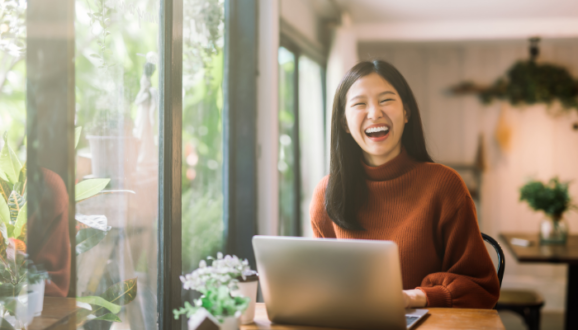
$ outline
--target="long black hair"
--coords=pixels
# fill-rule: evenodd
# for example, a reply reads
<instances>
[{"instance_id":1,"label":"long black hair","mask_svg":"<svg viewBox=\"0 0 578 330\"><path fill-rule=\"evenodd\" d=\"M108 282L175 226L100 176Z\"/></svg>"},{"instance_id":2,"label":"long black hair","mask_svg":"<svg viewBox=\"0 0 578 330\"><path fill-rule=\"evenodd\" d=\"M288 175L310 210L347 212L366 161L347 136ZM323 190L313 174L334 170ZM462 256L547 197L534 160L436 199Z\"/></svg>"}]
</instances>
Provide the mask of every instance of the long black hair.
<instances>
[{"instance_id":1,"label":"long black hair","mask_svg":"<svg viewBox=\"0 0 578 330\"><path fill-rule=\"evenodd\" d=\"M346 95L349 89L357 80L374 72L378 74L391 84L398 92L408 116L408 121L405 125L401 141L407 152L413 159L422 162L434 162L427 151L424 136L421 119L417 103L411 90L405 79L397 69L387 62L376 60L371 62L367 61L361 62L351 68L341 81L336 91L333 104L331 127L330 174L325 196L325 208L332 221L340 227L349 230L365 230L357 218L358 212L366 200L368 193L366 182L366 176L361 163L362 155L362 150L350 134L344 130Z\"/></svg>"}]
</instances>

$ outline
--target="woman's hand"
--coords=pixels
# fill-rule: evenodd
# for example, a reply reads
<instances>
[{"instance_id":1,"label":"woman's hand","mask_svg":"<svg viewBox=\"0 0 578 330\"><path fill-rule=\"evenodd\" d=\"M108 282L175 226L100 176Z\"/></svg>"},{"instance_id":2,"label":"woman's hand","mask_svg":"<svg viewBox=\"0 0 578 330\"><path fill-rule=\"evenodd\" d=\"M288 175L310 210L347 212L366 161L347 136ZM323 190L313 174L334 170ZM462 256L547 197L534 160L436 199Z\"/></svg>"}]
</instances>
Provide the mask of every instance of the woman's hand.
<instances>
[{"instance_id":1,"label":"woman's hand","mask_svg":"<svg viewBox=\"0 0 578 330\"><path fill-rule=\"evenodd\" d=\"M427 298L425 294L422 290L418 289L413 289L415 290L404 290L402 291L404 300L405 308L418 308L425 307L427 304Z\"/></svg>"}]
</instances>

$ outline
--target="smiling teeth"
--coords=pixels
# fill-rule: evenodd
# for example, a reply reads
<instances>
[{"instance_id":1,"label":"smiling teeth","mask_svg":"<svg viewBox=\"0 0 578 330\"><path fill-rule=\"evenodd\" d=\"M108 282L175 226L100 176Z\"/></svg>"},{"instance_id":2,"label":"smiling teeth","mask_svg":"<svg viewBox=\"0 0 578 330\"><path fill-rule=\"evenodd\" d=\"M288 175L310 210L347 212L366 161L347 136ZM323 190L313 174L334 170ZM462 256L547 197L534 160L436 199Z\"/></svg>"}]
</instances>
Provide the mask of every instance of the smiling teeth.
<instances>
[{"instance_id":1,"label":"smiling teeth","mask_svg":"<svg viewBox=\"0 0 578 330\"><path fill-rule=\"evenodd\" d=\"M367 133L375 133L383 131L389 131L389 128L385 126L380 126L382 127L376 127L370 128L365 131Z\"/></svg>"}]
</instances>

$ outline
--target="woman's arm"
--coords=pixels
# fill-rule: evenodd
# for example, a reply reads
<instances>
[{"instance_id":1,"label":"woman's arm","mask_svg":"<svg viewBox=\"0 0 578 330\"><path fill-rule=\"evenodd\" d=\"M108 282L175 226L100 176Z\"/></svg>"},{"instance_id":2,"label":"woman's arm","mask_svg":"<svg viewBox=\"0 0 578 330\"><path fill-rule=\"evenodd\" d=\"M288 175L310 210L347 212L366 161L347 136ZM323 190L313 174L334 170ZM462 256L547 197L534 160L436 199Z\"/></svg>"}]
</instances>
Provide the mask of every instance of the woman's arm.
<instances>
[{"instance_id":1,"label":"woman's arm","mask_svg":"<svg viewBox=\"0 0 578 330\"><path fill-rule=\"evenodd\" d=\"M432 307L492 308L497 302L499 295L499 283L495 269L483 242L477 221L475 206L470 195L466 192L460 207L450 216L442 218L435 234L443 245L439 251L443 251L442 271L428 275L423 280L419 289L423 291L427 298L427 306Z\"/></svg>"}]
</instances>

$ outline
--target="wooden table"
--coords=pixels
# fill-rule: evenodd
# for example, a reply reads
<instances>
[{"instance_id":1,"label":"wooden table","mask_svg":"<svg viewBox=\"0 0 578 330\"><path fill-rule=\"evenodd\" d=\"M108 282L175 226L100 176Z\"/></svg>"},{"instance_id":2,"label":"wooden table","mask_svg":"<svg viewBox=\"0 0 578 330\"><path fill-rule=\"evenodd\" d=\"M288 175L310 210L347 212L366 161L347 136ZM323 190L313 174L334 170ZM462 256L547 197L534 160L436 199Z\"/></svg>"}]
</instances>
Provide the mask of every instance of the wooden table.
<instances>
[{"instance_id":1,"label":"wooden table","mask_svg":"<svg viewBox=\"0 0 578 330\"><path fill-rule=\"evenodd\" d=\"M68 329L73 329L74 326L71 327L67 324L71 321L71 316L73 316L77 309L75 298L68 298L46 297L44 299L43 310L41 316L34 318L28 329L31 330L45 330Z\"/></svg>"},{"instance_id":2,"label":"wooden table","mask_svg":"<svg viewBox=\"0 0 578 330\"><path fill-rule=\"evenodd\" d=\"M411 330L454 329L459 330L462 329L505 329L496 310L468 309L440 308L428 308L430 314L415 327ZM299 330L332 330L329 328L273 324L269 321L264 303L257 303L254 323L240 326L240 330L288 330L292 329Z\"/></svg>"},{"instance_id":3,"label":"wooden table","mask_svg":"<svg viewBox=\"0 0 578 330\"><path fill-rule=\"evenodd\" d=\"M566 245L540 245L538 234L508 233L504 233L499 236L504 242L510 251L519 262L546 263L559 263L568 264L565 325L565 329L570 330L574 330L578 329L578 235L570 235ZM532 242L531 246L525 247L510 244L511 238L519 238L528 240Z\"/></svg>"}]
</instances>

